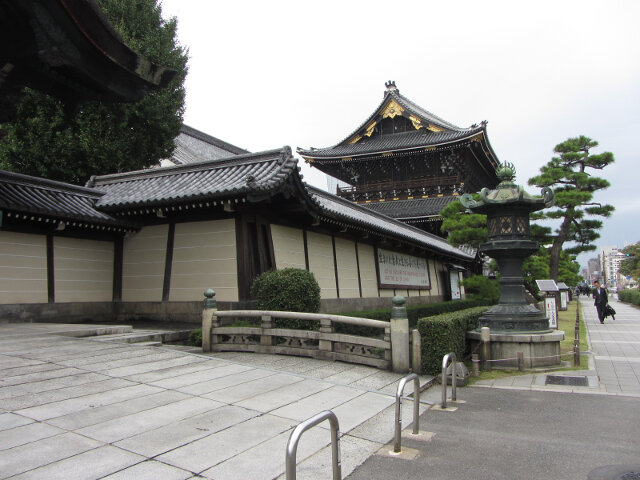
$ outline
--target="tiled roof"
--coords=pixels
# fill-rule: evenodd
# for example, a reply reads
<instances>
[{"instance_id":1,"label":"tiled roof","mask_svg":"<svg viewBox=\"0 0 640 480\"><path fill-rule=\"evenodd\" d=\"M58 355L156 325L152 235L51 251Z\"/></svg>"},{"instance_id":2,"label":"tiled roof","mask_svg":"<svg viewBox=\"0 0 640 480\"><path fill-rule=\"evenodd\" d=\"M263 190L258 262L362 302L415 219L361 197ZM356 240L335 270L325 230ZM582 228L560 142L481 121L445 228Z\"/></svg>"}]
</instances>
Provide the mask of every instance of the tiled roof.
<instances>
[{"instance_id":1,"label":"tiled roof","mask_svg":"<svg viewBox=\"0 0 640 480\"><path fill-rule=\"evenodd\" d=\"M87 185L104 193L97 203L97 207L106 210L124 209L139 206L150 206L202 199L239 196L278 191L298 168L297 161L293 156L289 147L258 153L234 156L226 159L194 163L184 165L96 177L92 178Z\"/></svg>"},{"instance_id":2,"label":"tiled roof","mask_svg":"<svg viewBox=\"0 0 640 480\"><path fill-rule=\"evenodd\" d=\"M393 218L406 220L420 217L438 215L442 209L452 202L460 198L459 196L443 196L441 197L434 197L405 200L400 200L380 202L362 203L361 206Z\"/></svg>"},{"instance_id":3,"label":"tiled roof","mask_svg":"<svg viewBox=\"0 0 640 480\"><path fill-rule=\"evenodd\" d=\"M94 209L95 202L104 194L95 190L64 183L4 171L0 171L0 209L54 218L60 220L79 220L95 224L115 226L131 226L131 224Z\"/></svg>"},{"instance_id":4,"label":"tiled roof","mask_svg":"<svg viewBox=\"0 0 640 480\"><path fill-rule=\"evenodd\" d=\"M177 165L227 158L232 155L238 155L250 153L246 150L235 146L183 124L180 134L174 140L176 147L172 156L171 161Z\"/></svg>"},{"instance_id":5,"label":"tiled roof","mask_svg":"<svg viewBox=\"0 0 640 480\"><path fill-rule=\"evenodd\" d=\"M420 246L425 249L455 257L464 261L473 261L473 256L448 244L446 240L361 206L311 186L307 186L307 190L312 197L316 204L320 205L324 216L337 221L357 225L365 230L401 239Z\"/></svg>"},{"instance_id":6,"label":"tiled roof","mask_svg":"<svg viewBox=\"0 0 640 480\"><path fill-rule=\"evenodd\" d=\"M397 89L393 88L386 91L383 100L371 116L349 135L333 147L304 149L298 148L298 153L306 158L327 158L380 153L388 151L433 146L446 145L472 137L486 131L486 122L466 128L461 128L445 120L422 108L399 93ZM424 127L415 131L369 137L362 134L373 121L379 121L383 110L392 99L406 110L406 115L410 114L420 118ZM436 133L426 128L429 124L437 127L442 130ZM355 143L350 145L349 141L357 135L363 137Z\"/></svg>"}]
</instances>

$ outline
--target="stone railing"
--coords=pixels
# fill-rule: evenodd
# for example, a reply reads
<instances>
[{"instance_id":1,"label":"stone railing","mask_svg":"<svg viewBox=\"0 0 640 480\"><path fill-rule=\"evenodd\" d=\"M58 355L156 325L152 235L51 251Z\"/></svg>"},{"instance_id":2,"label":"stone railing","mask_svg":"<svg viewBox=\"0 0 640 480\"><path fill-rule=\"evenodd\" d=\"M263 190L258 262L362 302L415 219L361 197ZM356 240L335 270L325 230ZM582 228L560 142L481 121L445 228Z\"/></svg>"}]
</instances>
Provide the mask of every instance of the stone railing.
<instances>
[{"instance_id":1,"label":"stone railing","mask_svg":"<svg viewBox=\"0 0 640 480\"><path fill-rule=\"evenodd\" d=\"M203 352L241 351L249 352L292 355L362 364L397 371L408 371L408 353L409 349L408 328L404 298L400 297L402 304L398 309L404 311L405 328L398 328L398 318L389 322L371 319L319 313L309 313L253 310L219 311L215 308L214 292L209 289L205 294L207 298L203 312L202 334ZM381 329L379 338L337 333L334 327L335 323L341 323ZM300 330L275 327L274 318L294 319L319 324L319 330ZM223 326L224 318L260 318L260 326ZM406 359L406 365L396 360L398 356ZM394 303L401 301L394 299Z\"/></svg>"}]
</instances>

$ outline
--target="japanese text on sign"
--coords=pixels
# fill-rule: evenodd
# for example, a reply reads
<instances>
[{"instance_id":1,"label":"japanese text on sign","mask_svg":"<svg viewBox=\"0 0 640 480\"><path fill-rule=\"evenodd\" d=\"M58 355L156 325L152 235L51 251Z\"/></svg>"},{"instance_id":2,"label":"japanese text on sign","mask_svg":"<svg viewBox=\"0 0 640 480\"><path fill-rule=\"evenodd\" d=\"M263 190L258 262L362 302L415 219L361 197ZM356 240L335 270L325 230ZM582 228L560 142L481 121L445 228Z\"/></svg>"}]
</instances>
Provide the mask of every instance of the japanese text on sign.
<instances>
[{"instance_id":1,"label":"japanese text on sign","mask_svg":"<svg viewBox=\"0 0 640 480\"><path fill-rule=\"evenodd\" d=\"M381 249L378 249L378 262L381 286L426 288L430 287L428 264L426 259Z\"/></svg>"}]
</instances>

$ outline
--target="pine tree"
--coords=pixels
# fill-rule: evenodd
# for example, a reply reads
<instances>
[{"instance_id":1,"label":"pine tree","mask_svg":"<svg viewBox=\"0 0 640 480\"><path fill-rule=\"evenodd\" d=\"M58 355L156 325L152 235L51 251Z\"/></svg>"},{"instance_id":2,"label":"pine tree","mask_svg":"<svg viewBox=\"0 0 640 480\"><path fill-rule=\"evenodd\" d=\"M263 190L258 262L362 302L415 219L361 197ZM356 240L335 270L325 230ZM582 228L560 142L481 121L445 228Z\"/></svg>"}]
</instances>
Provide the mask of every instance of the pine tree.
<instances>
[{"instance_id":1,"label":"pine tree","mask_svg":"<svg viewBox=\"0 0 640 480\"><path fill-rule=\"evenodd\" d=\"M590 150L599 144L586 136L578 136L559 144L553 149L556 154L545 166L541 167L539 175L529 179L529 185L552 188L555 194L555 207L531 215L532 220L554 219L560 221L560 226L549 238L552 243L549 249L550 258L549 263L551 278L557 281L559 277L560 261L564 243L573 242L572 246L563 250L571 255L596 249L592 242L599 238L598 230L602 228L602 221L588 217L596 216L609 217L615 207L594 202L594 193L610 186L607 180L591 175L589 170L601 170L615 161L611 151L593 155Z\"/></svg>"},{"instance_id":2,"label":"pine tree","mask_svg":"<svg viewBox=\"0 0 640 480\"><path fill-rule=\"evenodd\" d=\"M181 128L185 93L183 85L187 70L187 52L177 44L176 35L177 22L175 18L164 21L158 0L97 0L107 18L129 47L152 62L178 71L167 88L148 92L142 100L132 104L109 103L96 101L83 103L74 111L69 111L60 101L42 93L26 88L17 109L18 115L14 120L0 125L0 168L13 171L83 185L91 175L107 174L144 168L156 164L159 159L169 157L174 147L173 140Z\"/></svg>"}]
</instances>

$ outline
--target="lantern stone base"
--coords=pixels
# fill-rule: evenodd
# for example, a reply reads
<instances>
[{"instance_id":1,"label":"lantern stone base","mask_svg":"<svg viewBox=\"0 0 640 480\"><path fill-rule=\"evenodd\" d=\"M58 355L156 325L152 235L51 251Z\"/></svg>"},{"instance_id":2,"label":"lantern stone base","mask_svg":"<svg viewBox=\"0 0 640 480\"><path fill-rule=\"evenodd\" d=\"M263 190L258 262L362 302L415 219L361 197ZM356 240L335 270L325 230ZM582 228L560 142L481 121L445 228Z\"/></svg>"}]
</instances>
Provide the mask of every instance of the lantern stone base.
<instances>
[{"instance_id":1,"label":"lantern stone base","mask_svg":"<svg viewBox=\"0 0 640 480\"><path fill-rule=\"evenodd\" d=\"M553 331L549 333L516 333L512 334L502 333L491 333L489 345L490 359L480 358L483 363L487 360L493 360L489 363L490 368L501 367L518 367L517 360L518 352L522 352L524 356L524 368L531 368L557 366L561 364L560 351L560 343L564 338L564 331ZM467 338L471 343L474 350L481 341L481 332L476 330L467 332ZM482 347L478 351L483 351Z\"/></svg>"}]
</instances>

